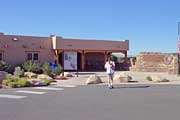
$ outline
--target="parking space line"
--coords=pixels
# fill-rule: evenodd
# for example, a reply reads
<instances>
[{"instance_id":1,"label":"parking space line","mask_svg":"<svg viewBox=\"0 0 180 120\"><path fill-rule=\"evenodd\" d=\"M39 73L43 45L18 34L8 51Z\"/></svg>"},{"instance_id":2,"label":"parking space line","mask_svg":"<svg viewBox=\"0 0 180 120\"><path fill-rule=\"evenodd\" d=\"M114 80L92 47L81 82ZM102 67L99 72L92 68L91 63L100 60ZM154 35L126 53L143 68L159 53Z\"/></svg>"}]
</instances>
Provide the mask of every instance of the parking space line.
<instances>
[{"instance_id":1,"label":"parking space line","mask_svg":"<svg viewBox=\"0 0 180 120\"><path fill-rule=\"evenodd\" d=\"M57 87L66 87L73 88L78 86L75 85L60 85Z\"/></svg>"},{"instance_id":2,"label":"parking space line","mask_svg":"<svg viewBox=\"0 0 180 120\"><path fill-rule=\"evenodd\" d=\"M28 97L26 96L13 95L5 94L0 94L0 98L5 98L16 99L20 99Z\"/></svg>"},{"instance_id":3,"label":"parking space line","mask_svg":"<svg viewBox=\"0 0 180 120\"><path fill-rule=\"evenodd\" d=\"M46 92L33 91L25 90L19 90L15 92L21 93L34 94L40 94L38 95L42 94L45 94Z\"/></svg>"},{"instance_id":4,"label":"parking space line","mask_svg":"<svg viewBox=\"0 0 180 120\"><path fill-rule=\"evenodd\" d=\"M33 87L33 89L37 89L46 90L65 90L63 88L59 88L47 87Z\"/></svg>"}]
</instances>

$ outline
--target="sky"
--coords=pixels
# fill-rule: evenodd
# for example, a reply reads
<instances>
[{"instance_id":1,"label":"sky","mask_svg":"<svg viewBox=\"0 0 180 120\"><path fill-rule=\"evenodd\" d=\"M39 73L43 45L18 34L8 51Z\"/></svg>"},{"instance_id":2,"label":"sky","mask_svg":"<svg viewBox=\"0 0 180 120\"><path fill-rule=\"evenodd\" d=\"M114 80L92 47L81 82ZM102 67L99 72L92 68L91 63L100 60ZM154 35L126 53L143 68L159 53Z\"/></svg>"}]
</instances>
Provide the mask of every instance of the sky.
<instances>
[{"instance_id":1,"label":"sky","mask_svg":"<svg viewBox=\"0 0 180 120\"><path fill-rule=\"evenodd\" d=\"M131 55L136 55L140 52L158 52L173 53L177 52L178 37L177 28L178 21L180 21L180 0L0 0L0 32L4 32L5 34L22 35L45 36L54 35L61 36L65 38L95 39L100 40L113 40L118 41L125 40L129 40L130 46L128 54Z\"/></svg>"}]
</instances>

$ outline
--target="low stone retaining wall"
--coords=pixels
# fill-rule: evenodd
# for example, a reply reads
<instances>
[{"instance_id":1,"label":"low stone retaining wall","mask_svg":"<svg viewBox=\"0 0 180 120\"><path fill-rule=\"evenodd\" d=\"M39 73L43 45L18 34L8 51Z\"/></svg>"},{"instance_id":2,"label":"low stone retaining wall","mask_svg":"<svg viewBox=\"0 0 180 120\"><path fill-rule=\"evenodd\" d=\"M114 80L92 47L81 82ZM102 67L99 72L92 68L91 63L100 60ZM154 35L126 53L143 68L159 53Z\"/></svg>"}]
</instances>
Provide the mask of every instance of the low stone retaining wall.
<instances>
[{"instance_id":1,"label":"low stone retaining wall","mask_svg":"<svg viewBox=\"0 0 180 120\"><path fill-rule=\"evenodd\" d=\"M157 52L141 52L138 56L137 54L136 60L131 59L131 64L130 71L143 72L167 72L171 74L177 74L178 72L178 55L176 54L161 53Z\"/></svg>"}]
</instances>

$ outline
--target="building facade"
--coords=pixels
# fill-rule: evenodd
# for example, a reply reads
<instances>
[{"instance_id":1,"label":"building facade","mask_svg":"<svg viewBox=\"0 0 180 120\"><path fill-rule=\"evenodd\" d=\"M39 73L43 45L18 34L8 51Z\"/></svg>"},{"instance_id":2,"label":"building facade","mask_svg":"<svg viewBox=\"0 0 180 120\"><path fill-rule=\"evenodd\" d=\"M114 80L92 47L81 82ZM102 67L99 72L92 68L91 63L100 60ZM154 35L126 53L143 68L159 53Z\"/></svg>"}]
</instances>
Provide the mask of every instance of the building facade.
<instances>
[{"instance_id":1,"label":"building facade","mask_svg":"<svg viewBox=\"0 0 180 120\"><path fill-rule=\"evenodd\" d=\"M78 70L102 70L105 62L108 56L112 53L124 53L124 57L125 61L127 57L127 53L129 49L129 40L119 41L95 40L72 39L64 38L53 35L51 35L48 37L27 36L13 35L5 35L4 33L0 33L0 60L2 60L14 66L22 64L25 61L29 60L36 61L40 63L44 63L45 61L50 62L54 61L55 60L60 63L63 64L63 56L64 52L77 52L77 64Z\"/></svg>"}]
</instances>

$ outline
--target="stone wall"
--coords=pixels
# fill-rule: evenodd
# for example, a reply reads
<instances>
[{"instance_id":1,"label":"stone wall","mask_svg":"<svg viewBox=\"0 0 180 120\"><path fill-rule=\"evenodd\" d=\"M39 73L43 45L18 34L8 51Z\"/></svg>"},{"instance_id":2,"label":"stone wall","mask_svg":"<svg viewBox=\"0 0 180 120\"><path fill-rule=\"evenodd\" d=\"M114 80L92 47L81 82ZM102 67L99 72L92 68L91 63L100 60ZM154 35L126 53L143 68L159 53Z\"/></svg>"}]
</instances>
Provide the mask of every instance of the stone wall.
<instances>
[{"instance_id":1,"label":"stone wall","mask_svg":"<svg viewBox=\"0 0 180 120\"><path fill-rule=\"evenodd\" d=\"M144 72L167 72L171 74L177 74L178 72L178 55L176 54L163 53L155 52L141 52L140 54L136 56L136 59L131 59L131 65L130 69L131 71Z\"/></svg>"}]
</instances>

